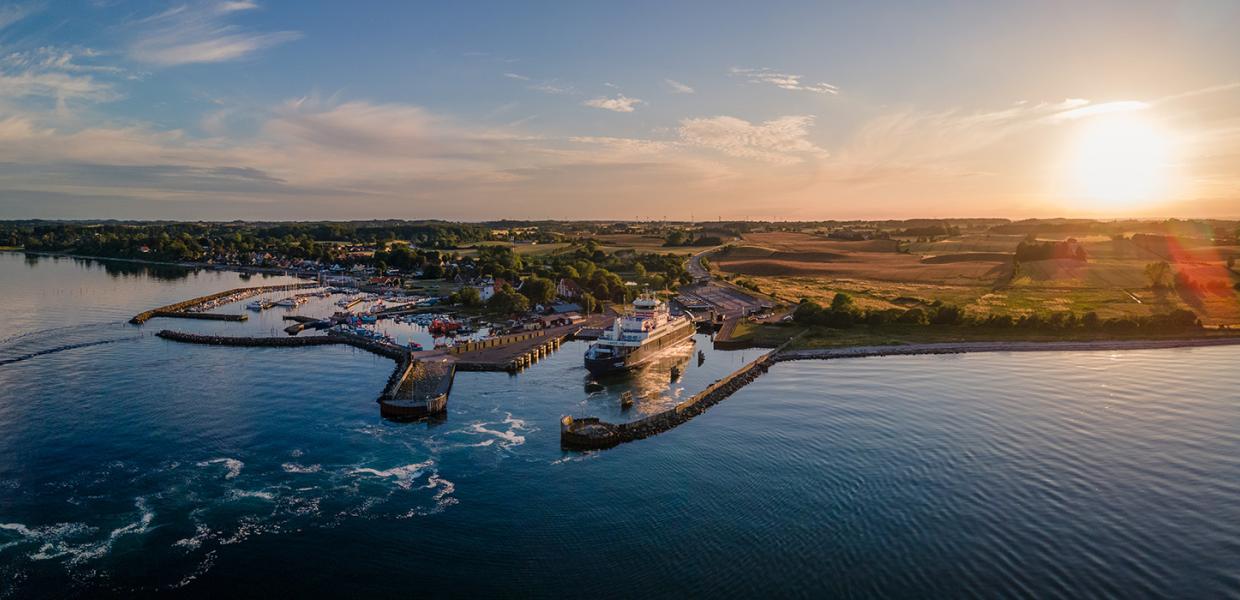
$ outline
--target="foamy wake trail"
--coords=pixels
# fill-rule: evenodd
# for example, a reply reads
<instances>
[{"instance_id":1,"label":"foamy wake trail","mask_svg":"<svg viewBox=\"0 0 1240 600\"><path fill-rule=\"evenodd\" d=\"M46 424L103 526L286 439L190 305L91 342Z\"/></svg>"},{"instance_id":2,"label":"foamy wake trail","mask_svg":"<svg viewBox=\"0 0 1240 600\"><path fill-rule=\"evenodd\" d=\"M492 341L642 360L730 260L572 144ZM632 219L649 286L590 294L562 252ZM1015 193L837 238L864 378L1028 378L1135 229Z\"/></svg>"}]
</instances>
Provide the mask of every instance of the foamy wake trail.
<instances>
[{"instance_id":1,"label":"foamy wake trail","mask_svg":"<svg viewBox=\"0 0 1240 600\"><path fill-rule=\"evenodd\" d=\"M317 464L309 465L302 465L294 463L282 463L282 468L286 473L305 474L317 473L321 471L321 465Z\"/></svg>"},{"instance_id":2,"label":"foamy wake trail","mask_svg":"<svg viewBox=\"0 0 1240 600\"><path fill-rule=\"evenodd\" d=\"M273 493L264 491L240 490L231 490L229 493L230 497L235 498L254 498L269 501L275 501L275 496Z\"/></svg>"},{"instance_id":3,"label":"foamy wake trail","mask_svg":"<svg viewBox=\"0 0 1240 600\"><path fill-rule=\"evenodd\" d=\"M30 526L20 523L0 523L0 532L11 532L6 537L16 535L17 539L0 544L0 552L17 545L29 543L39 543L43 545L58 543L62 540L69 537L87 535L93 533L95 529L83 523L61 523L44 526Z\"/></svg>"},{"instance_id":4,"label":"foamy wake trail","mask_svg":"<svg viewBox=\"0 0 1240 600\"><path fill-rule=\"evenodd\" d=\"M46 560L67 557L70 564L80 564L89 560L105 556L119 539L126 536L144 534L149 530L155 514L149 507L145 498L139 496L135 501L135 507L139 513L137 520L112 530L103 540L81 544L71 544L62 537L47 540L30 558L36 560Z\"/></svg>"},{"instance_id":5,"label":"foamy wake trail","mask_svg":"<svg viewBox=\"0 0 1240 600\"><path fill-rule=\"evenodd\" d=\"M72 344L68 344L42 350L27 353L10 358L0 359L0 366L16 363L42 356L70 350L126 341L141 339L142 336L130 336L130 337L102 340Z\"/></svg>"},{"instance_id":6,"label":"foamy wake trail","mask_svg":"<svg viewBox=\"0 0 1240 600\"><path fill-rule=\"evenodd\" d=\"M586 452L570 454L555 460L549 464L555 465L573 462L579 462L592 459L600 455L598 451L588 451Z\"/></svg>"},{"instance_id":7,"label":"foamy wake trail","mask_svg":"<svg viewBox=\"0 0 1240 600\"><path fill-rule=\"evenodd\" d=\"M431 515L440 513L448 507L457 504L458 500L452 496L455 490L455 484L449 480L440 477L438 472L433 472L428 477L426 485L421 489L437 490L433 497L434 505L428 509L422 508L414 508L399 518L407 518Z\"/></svg>"},{"instance_id":8,"label":"foamy wake trail","mask_svg":"<svg viewBox=\"0 0 1240 600\"><path fill-rule=\"evenodd\" d=\"M106 322L90 323L77 324L31 331L8 336L4 338L0 338L0 346L2 346L32 338L45 337L53 337L53 335L62 335L77 330L88 331L92 332L96 331L101 327L112 325L124 325L126 321L110 321Z\"/></svg>"},{"instance_id":9,"label":"foamy wake trail","mask_svg":"<svg viewBox=\"0 0 1240 600\"><path fill-rule=\"evenodd\" d=\"M525 444L525 436L518 434L517 431L530 431L524 420L512 417L511 413L507 413L501 423L508 426L506 430L491 429L487 427L490 423L482 422L471 424L469 433L495 436L493 440L485 440L474 446L488 446L498 439L500 448L508 449Z\"/></svg>"},{"instance_id":10,"label":"foamy wake trail","mask_svg":"<svg viewBox=\"0 0 1240 600\"><path fill-rule=\"evenodd\" d=\"M198 462L196 466L203 467L215 464L224 464L226 467L225 479L232 479L238 476L244 466L243 462L237 459L229 458L218 458L205 461Z\"/></svg>"},{"instance_id":11,"label":"foamy wake trail","mask_svg":"<svg viewBox=\"0 0 1240 600\"><path fill-rule=\"evenodd\" d=\"M411 489L414 480L421 476L426 469L434 464L433 459L428 461L382 470L371 468L358 468L351 471L352 474L367 475L383 478L394 478L397 486L403 489Z\"/></svg>"}]
</instances>

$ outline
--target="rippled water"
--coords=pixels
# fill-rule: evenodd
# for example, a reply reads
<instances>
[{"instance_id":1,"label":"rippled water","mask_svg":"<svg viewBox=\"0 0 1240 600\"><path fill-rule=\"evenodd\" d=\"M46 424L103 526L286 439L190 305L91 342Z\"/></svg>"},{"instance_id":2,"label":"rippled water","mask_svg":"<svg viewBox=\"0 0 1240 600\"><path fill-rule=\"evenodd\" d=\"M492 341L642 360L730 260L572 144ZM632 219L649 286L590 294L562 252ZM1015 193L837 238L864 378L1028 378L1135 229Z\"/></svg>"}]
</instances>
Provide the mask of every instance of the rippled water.
<instances>
[{"instance_id":1,"label":"rippled water","mask_svg":"<svg viewBox=\"0 0 1240 600\"><path fill-rule=\"evenodd\" d=\"M7 308L0 333L0 597L116 595L160 591L207 597L243 588L254 594L635 596L1115 596L1240 597L1240 349L1218 348L1124 352L990 354L785 363L697 419L667 434L597 454L562 453L556 422L562 413L632 419L691 394L757 353L712 351L704 337L632 379L609 382L603 392L586 392L581 343L572 343L522 374L461 373L442 423L396 424L380 419L374 401L393 363L351 348L245 349L187 346L152 337L159 328L279 334L279 313L265 313L244 324L157 319L139 328L123 321L143 309L226 288L282 281L210 272L184 272L0 254L0 297ZM621 411L616 398L629 388L642 398L631 411ZM670 382L671 366L685 370L681 381Z\"/></svg>"}]
</instances>

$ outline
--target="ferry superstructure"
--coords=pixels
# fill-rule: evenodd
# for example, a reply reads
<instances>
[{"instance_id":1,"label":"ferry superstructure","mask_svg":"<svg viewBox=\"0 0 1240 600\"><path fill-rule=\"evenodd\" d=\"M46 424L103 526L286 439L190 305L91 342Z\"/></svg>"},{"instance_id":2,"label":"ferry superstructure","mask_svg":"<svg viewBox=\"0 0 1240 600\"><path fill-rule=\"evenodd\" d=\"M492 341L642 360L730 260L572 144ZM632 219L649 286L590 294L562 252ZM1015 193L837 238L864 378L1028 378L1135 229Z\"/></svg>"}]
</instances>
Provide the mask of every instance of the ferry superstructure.
<instances>
[{"instance_id":1,"label":"ferry superstructure","mask_svg":"<svg viewBox=\"0 0 1240 600\"><path fill-rule=\"evenodd\" d=\"M585 366L592 374L599 375L628 371L644 363L665 349L673 346L692 336L695 330L694 322L686 316L671 316L665 303L652 296L642 296L635 301L631 312L615 320L590 347L585 354Z\"/></svg>"}]
</instances>

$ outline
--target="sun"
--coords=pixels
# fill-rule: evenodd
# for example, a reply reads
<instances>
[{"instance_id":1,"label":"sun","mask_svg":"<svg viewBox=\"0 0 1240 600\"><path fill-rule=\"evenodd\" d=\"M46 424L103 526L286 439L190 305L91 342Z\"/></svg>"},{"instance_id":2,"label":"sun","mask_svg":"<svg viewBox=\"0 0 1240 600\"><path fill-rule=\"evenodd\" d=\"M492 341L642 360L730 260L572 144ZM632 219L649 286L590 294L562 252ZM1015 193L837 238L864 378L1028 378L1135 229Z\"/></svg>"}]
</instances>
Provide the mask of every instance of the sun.
<instances>
[{"instance_id":1,"label":"sun","mask_svg":"<svg viewBox=\"0 0 1240 600\"><path fill-rule=\"evenodd\" d=\"M1083 123L1075 142L1069 165L1072 195L1090 203L1094 209L1110 209L1129 208L1165 199L1172 181L1171 170L1171 139L1168 133L1153 122L1133 113L1125 113L1094 118Z\"/></svg>"}]
</instances>

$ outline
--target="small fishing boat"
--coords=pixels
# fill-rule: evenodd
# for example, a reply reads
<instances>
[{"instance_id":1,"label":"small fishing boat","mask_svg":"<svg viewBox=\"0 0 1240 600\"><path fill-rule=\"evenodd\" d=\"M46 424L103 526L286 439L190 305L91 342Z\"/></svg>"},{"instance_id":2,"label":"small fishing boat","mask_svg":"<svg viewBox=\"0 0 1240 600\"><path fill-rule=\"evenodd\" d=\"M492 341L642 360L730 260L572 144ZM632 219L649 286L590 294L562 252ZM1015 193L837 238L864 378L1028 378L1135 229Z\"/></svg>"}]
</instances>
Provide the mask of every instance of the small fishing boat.
<instances>
[{"instance_id":1,"label":"small fishing boat","mask_svg":"<svg viewBox=\"0 0 1240 600\"><path fill-rule=\"evenodd\" d=\"M620 396L620 401L621 407L626 409L631 407L634 403L634 400L632 391L626 391Z\"/></svg>"},{"instance_id":2,"label":"small fishing boat","mask_svg":"<svg viewBox=\"0 0 1240 600\"><path fill-rule=\"evenodd\" d=\"M296 307L298 303L295 299L290 297L291 298L285 298L275 302L275 305L283 307Z\"/></svg>"},{"instance_id":3,"label":"small fishing boat","mask_svg":"<svg viewBox=\"0 0 1240 600\"><path fill-rule=\"evenodd\" d=\"M262 300L256 300L251 302L246 305L247 309L255 311L261 311L268 307Z\"/></svg>"},{"instance_id":4,"label":"small fishing boat","mask_svg":"<svg viewBox=\"0 0 1240 600\"><path fill-rule=\"evenodd\" d=\"M454 335L462 326L460 323L449 320L437 319L432 321L428 328L431 334L436 335Z\"/></svg>"},{"instance_id":5,"label":"small fishing boat","mask_svg":"<svg viewBox=\"0 0 1240 600\"><path fill-rule=\"evenodd\" d=\"M602 391L605 387L597 381L591 380L585 384L585 390L588 392L595 392Z\"/></svg>"}]
</instances>

